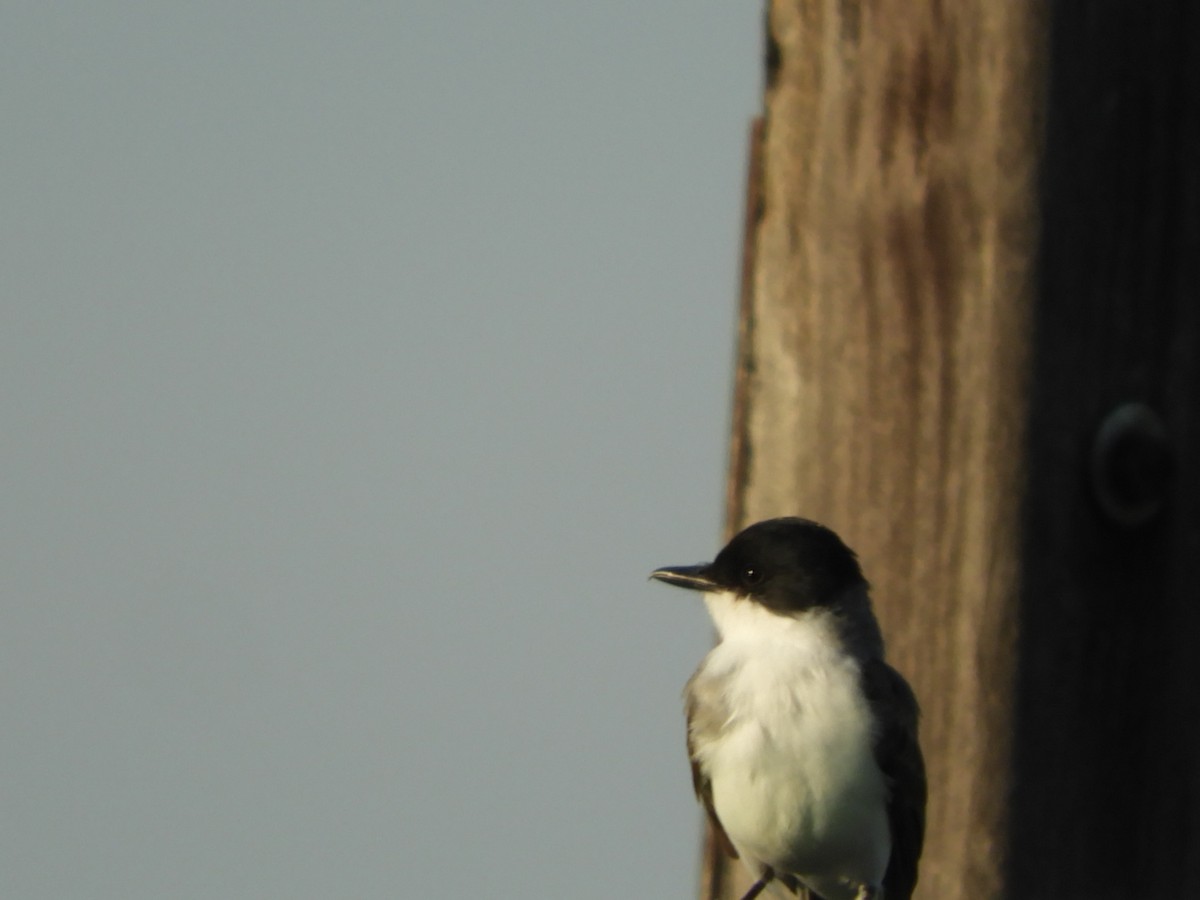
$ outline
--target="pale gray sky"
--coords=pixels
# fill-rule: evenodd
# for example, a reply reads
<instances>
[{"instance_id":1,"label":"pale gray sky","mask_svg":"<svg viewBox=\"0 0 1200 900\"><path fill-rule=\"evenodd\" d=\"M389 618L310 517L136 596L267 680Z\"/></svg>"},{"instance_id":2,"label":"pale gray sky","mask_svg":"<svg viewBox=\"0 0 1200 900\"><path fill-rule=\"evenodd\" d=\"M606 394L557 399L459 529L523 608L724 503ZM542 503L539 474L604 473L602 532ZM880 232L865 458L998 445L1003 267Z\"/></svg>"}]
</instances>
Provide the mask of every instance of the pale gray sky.
<instances>
[{"instance_id":1,"label":"pale gray sky","mask_svg":"<svg viewBox=\"0 0 1200 900\"><path fill-rule=\"evenodd\" d=\"M761 4L616 0L604 3L9 2L0 11L0 267L4 294L0 317L0 896L7 898L692 898L700 827L684 755L680 689L711 638L701 605L645 580L652 567L707 558L719 542L747 123L759 105Z\"/></svg>"}]
</instances>

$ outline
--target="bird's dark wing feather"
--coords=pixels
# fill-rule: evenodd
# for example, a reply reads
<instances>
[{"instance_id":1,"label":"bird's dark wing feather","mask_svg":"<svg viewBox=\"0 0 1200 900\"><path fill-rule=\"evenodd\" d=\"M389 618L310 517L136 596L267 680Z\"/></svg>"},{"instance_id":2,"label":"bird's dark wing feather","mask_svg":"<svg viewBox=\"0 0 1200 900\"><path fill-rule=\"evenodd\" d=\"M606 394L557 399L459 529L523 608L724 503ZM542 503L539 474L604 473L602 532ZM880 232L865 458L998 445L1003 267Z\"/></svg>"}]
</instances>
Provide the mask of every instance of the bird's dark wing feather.
<instances>
[{"instance_id":1,"label":"bird's dark wing feather","mask_svg":"<svg viewBox=\"0 0 1200 900\"><path fill-rule=\"evenodd\" d=\"M863 667L864 690L880 727L875 746L875 757L889 784L888 816L892 835L892 851L883 885L885 900L909 900L917 882L919 861L923 845L927 786L924 764L918 741L918 704L911 688L901 675L880 659L873 659Z\"/></svg>"},{"instance_id":2,"label":"bird's dark wing feather","mask_svg":"<svg viewBox=\"0 0 1200 900\"><path fill-rule=\"evenodd\" d=\"M719 846L732 858L737 858L738 854L727 835L714 809L712 798L711 782L702 774L699 764L693 759L691 765L694 787L697 795L705 809L715 838Z\"/></svg>"},{"instance_id":3,"label":"bird's dark wing feather","mask_svg":"<svg viewBox=\"0 0 1200 900\"><path fill-rule=\"evenodd\" d=\"M715 839L730 857L737 858L738 854L723 827L714 809L711 781L704 772L694 750L694 734L699 730L723 727L723 716L701 699L703 690L694 677L689 683L685 692L687 723L687 746L694 789L707 814Z\"/></svg>"}]
</instances>

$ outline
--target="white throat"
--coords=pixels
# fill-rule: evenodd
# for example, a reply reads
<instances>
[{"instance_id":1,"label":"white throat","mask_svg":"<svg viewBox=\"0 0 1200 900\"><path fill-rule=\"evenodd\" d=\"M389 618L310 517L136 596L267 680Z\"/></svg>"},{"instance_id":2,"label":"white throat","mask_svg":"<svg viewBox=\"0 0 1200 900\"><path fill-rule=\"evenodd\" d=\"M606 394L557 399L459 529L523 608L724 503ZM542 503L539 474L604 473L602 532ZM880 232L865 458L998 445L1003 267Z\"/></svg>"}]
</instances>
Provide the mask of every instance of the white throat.
<instances>
[{"instance_id":1,"label":"white throat","mask_svg":"<svg viewBox=\"0 0 1200 900\"><path fill-rule=\"evenodd\" d=\"M793 615L776 613L755 602L726 592L704 594L706 606L722 641L743 642L747 641L771 645L783 644L791 646L793 652L807 657L813 662L842 654L842 642L833 613L827 609L814 609Z\"/></svg>"}]
</instances>

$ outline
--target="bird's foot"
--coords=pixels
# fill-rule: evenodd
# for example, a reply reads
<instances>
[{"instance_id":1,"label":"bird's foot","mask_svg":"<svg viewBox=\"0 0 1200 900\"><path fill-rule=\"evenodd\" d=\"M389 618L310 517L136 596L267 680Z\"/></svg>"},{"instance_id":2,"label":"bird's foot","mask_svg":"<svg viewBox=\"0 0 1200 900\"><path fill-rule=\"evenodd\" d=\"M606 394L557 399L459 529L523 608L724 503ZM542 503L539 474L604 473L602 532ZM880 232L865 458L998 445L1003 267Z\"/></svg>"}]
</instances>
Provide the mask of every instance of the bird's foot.
<instances>
[{"instance_id":1,"label":"bird's foot","mask_svg":"<svg viewBox=\"0 0 1200 900\"><path fill-rule=\"evenodd\" d=\"M767 868L762 875L740 900L755 900L761 893L774 879L774 873L772 869Z\"/></svg>"}]
</instances>

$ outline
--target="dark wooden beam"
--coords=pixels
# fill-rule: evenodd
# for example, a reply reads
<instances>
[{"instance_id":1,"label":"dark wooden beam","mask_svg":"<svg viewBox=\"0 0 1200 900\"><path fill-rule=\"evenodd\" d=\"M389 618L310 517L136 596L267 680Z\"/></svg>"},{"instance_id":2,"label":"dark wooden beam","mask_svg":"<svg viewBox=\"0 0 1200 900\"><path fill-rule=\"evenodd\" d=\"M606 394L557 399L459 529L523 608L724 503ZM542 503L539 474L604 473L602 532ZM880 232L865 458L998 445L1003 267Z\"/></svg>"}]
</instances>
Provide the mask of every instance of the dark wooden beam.
<instances>
[{"instance_id":1,"label":"dark wooden beam","mask_svg":"<svg viewBox=\"0 0 1200 900\"><path fill-rule=\"evenodd\" d=\"M1126 898L1200 896L1200 489L1196 464L1200 459L1200 13L1192 0L1060 0L1053 4L1045 160L1041 188L1042 242L1028 450L1030 460L1023 549L1022 623L1010 833L1010 896ZM1124 445L1100 434L1105 422L1125 431ZM1122 418L1123 404L1142 403L1144 419Z\"/></svg>"}]
</instances>

